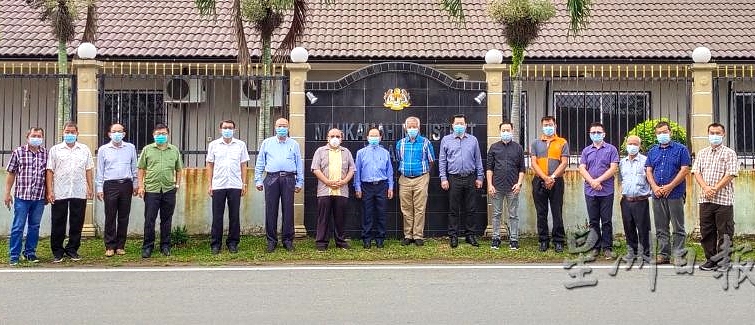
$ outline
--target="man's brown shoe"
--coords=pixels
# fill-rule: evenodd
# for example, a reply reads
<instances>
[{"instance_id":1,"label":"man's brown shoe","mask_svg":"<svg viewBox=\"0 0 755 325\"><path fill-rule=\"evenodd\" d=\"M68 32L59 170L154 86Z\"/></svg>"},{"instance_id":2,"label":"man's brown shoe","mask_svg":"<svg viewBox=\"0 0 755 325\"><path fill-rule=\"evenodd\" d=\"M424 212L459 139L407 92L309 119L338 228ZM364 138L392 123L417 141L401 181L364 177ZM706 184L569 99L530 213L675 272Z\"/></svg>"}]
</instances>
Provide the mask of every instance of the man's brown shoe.
<instances>
[{"instance_id":1,"label":"man's brown shoe","mask_svg":"<svg viewBox=\"0 0 755 325\"><path fill-rule=\"evenodd\" d=\"M117 249L115 253L118 255L125 255L126 253L127 252L123 249Z\"/></svg>"},{"instance_id":2,"label":"man's brown shoe","mask_svg":"<svg viewBox=\"0 0 755 325\"><path fill-rule=\"evenodd\" d=\"M657 265L668 264L670 263L670 259L667 257L660 255L659 254L656 258L656 263Z\"/></svg>"},{"instance_id":3,"label":"man's brown shoe","mask_svg":"<svg viewBox=\"0 0 755 325\"><path fill-rule=\"evenodd\" d=\"M106 258L107 257L111 257L115 254L114 250L110 249L107 249L105 253Z\"/></svg>"}]
</instances>

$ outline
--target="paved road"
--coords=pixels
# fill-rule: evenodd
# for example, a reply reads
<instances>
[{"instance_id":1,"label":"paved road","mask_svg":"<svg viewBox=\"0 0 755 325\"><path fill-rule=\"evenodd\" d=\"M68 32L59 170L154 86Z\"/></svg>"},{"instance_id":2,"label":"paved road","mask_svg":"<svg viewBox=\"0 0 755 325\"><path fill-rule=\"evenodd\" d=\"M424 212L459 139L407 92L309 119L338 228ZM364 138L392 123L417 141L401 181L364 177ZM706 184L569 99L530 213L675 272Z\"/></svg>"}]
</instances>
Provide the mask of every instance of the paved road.
<instances>
[{"instance_id":1,"label":"paved road","mask_svg":"<svg viewBox=\"0 0 755 325\"><path fill-rule=\"evenodd\" d=\"M565 284L573 281L561 266L442 266L325 267L286 267L215 269L192 268L134 269L42 269L31 272L0 269L0 324L273 324L550 324L558 322L562 324L636 324L640 323L689 324L722 323L752 324L755 304L755 286L746 281L737 289L721 290L722 280L714 279L711 274L698 271L693 275L676 275L671 268L659 268L655 292L650 292L649 270L620 270L616 277L608 276L608 268L594 268L590 277L598 280L597 286L566 290Z\"/></svg>"}]
</instances>

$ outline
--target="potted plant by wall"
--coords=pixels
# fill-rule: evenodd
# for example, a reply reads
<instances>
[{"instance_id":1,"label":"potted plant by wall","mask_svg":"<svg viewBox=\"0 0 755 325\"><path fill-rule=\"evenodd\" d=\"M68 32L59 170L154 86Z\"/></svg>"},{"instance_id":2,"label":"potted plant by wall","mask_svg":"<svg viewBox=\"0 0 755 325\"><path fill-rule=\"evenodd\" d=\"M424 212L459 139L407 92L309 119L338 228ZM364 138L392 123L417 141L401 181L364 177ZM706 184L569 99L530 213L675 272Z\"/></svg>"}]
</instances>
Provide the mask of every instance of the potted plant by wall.
<instances>
[{"instance_id":1,"label":"potted plant by wall","mask_svg":"<svg viewBox=\"0 0 755 325\"><path fill-rule=\"evenodd\" d=\"M677 123L667 118L660 118L656 119L649 119L638 124L631 130L627 134L627 136L631 135L635 135L639 136L642 142L640 147L641 152L647 152L648 149L657 144L655 129L656 124L662 121L669 123L672 133L672 140L682 144L687 145L687 136L685 128L684 128ZM626 153L626 137L622 143L620 149L622 153Z\"/></svg>"}]
</instances>

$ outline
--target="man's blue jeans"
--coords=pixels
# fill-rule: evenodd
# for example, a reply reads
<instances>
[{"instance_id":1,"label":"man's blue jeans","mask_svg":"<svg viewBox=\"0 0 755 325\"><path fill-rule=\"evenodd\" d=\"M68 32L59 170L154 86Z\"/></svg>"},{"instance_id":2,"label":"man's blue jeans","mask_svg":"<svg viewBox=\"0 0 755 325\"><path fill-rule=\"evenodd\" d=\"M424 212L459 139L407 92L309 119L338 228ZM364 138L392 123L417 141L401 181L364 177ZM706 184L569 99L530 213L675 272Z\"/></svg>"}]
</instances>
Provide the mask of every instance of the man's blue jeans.
<instances>
[{"instance_id":1,"label":"man's blue jeans","mask_svg":"<svg viewBox=\"0 0 755 325\"><path fill-rule=\"evenodd\" d=\"M39 229L45 205L45 200L25 200L15 197L14 206L14 214L9 245L10 251L10 260L16 260L20 257L23 237L25 227L27 227L26 241L24 247L24 256L31 254L36 254L36 250L39 237Z\"/></svg>"}]
</instances>

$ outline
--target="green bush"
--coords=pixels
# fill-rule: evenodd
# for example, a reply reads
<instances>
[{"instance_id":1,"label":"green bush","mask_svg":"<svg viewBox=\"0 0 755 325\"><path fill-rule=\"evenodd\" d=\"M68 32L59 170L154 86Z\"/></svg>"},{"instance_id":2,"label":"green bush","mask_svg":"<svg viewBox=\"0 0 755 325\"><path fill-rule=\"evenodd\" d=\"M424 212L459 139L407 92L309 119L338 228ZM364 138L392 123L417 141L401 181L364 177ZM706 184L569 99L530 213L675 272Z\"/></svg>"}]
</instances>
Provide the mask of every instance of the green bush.
<instances>
[{"instance_id":1,"label":"green bush","mask_svg":"<svg viewBox=\"0 0 755 325\"><path fill-rule=\"evenodd\" d=\"M645 152L654 145L657 144L655 132L655 125L661 121L665 121L669 123L672 133L672 140L687 145L687 139L686 130L678 124L666 118L661 118L657 119L649 119L636 125L633 129L628 132L627 136L632 135L638 135L642 141L640 151ZM621 150L621 154L626 154L626 137L622 142L620 150Z\"/></svg>"},{"instance_id":2,"label":"green bush","mask_svg":"<svg viewBox=\"0 0 755 325\"><path fill-rule=\"evenodd\" d=\"M185 226L177 227L179 226L174 227L171 233L171 242L173 246L181 246L186 245L189 239L189 235L186 226L184 225Z\"/></svg>"}]
</instances>

